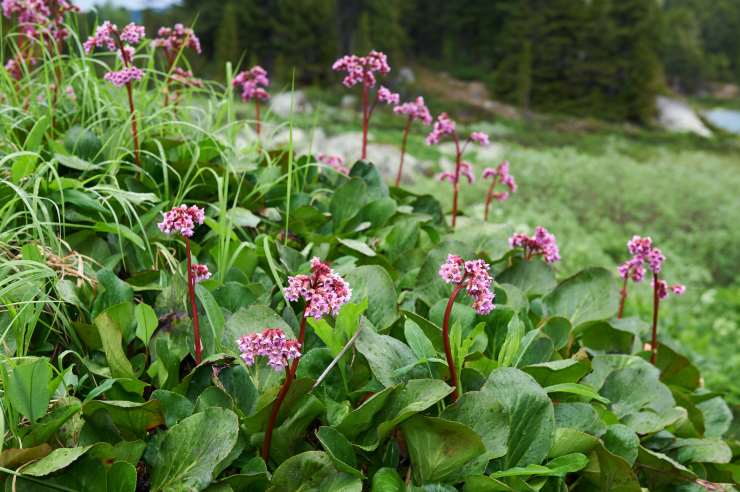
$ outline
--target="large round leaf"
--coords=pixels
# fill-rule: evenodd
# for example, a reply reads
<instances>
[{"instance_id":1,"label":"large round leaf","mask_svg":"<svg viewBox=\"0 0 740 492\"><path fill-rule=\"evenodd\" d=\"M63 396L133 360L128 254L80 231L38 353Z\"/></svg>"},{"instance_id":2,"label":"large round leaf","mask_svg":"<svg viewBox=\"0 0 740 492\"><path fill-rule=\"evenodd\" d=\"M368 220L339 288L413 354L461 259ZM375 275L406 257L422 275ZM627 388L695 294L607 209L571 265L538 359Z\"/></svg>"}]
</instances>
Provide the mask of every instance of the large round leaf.
<instances>
[{"instance_id":1,"label":"large round leaf","mask_svg":"<svg viewBox=\"0 0 740 492\"><path fill-rule=\"evenodd\" d=\"M568 319L574 327L589 321L608 319L616 313L618 305L619 295L616 283L612 274L604 268L591 268L582 271L560 283L553 291L543 299L549 316L560 316Z\"/></svg>"},{"instance_id":2,"label":"large round leaf","mask_svg":"<svg viewBox=\"0 0 740 492\"><path fill-rule=\"evenodd\" d=\"M357 303L361 302L364 298L368 298L368 308L365 314L378 331L385 331L398 319L397 294L393 281L385 269L377 265L365 265L354 269L344 277L352 289L352 300Z\"/></svg>"}]
</instances>

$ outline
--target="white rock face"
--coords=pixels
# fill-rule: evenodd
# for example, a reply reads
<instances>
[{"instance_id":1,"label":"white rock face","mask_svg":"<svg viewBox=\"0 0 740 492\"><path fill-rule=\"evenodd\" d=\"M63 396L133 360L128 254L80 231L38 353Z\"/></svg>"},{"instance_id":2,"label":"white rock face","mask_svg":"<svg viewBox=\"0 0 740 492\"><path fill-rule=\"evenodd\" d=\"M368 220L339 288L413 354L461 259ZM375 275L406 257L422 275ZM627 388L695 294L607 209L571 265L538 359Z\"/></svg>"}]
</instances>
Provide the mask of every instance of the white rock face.
<instances>
[{"instance_id":1,"label":"white rock face","mask_svg":"<svg viewBox=\"0 0 740 492\"><path fill-rule=\"evenodd\" d=\"M658 120L661 125L669 131L694 133L703 137L708 138L712 136L712 132L708 129L690 106L682 101L662 96L658 96L656 103L658 112Z\"/></svg>"},{"instance_id":2,"label":"white rock face","mask_svg":"<svg viewBox=\"0 0 740 492\"><path fill-rule=\"evenodd\" d=\"M291 99L293 106L293 112L298 113L311 112L313 108L303 91L299 90L295 90L294 92L286 92L277 94L271 97L270 102L270 108L273 113L283 118L289 117L291 112Z\"/></svg>"}]
</instances>

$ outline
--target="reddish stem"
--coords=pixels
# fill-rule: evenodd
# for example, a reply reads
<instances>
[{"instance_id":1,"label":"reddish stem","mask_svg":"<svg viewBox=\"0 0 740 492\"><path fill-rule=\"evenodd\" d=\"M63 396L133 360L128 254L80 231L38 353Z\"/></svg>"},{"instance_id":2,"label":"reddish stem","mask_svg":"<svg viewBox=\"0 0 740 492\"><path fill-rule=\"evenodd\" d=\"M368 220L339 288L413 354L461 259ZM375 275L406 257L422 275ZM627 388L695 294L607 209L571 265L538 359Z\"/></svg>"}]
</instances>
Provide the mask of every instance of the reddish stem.
<instances>
[{"instance_id":1,"label":"reddish stem","mask_svg":"<svg viewBox=\"0 0 740 492\"><path fill-rule=\"evenodd\" d=\"M272 407L264 437L261 453L266 464L268 463L272 436L273 431L280 408L295 377L299 361L299 358L295 358L286 374L286 378ZM305 308L300 323L300 329L298 339L299 346L302 350L305 336L306 318Z\"/></svg>"},{"instance_id":2,"label":"reddish stem","mask_svg":"<svg viewBox=\"0 0 740 492\"><path fill-rule=\"evenodd\" d=\"M449 320L454 302L463 286L463 281L456 285L449 299L444 313L442 333L445 353L450 374L450 382L454 389L451 397L453 402L457 400L459 395L458 379L455 365L451 350L449 335Z\"/></svg>"},{"instance_id":3,"label":"reddish stem","mask_svg":"<svg viewBox=\"0 0 740 492\"><path fill-rule=\"evenodd\" d=\"M396 187L400 186L402 175L404 160L408 137L409 132L413 119L410 115L404 129L401 150L400 161L395 183Z\"/></svg>"},{"instance_id":4,"label":"reddish stem","mask_svg":"<svg viewBox=\"0 0 740 492\"><path fill-rule=\"evenodd\" d=\"M628 277L627 275L624 279L623 285L620 291L620 298L618 311L617 315L617 319L621 319L623 316L624 307L627 296Z\"/></svg>"},{"instance_id":5,"label":"reddish stem","mask_svg":"<svg viewBox=\"0 0 740 492\"><path fill-rule=\"evenodd\" d=\"M655 366L657 355L657 329L659 305L660 302L658 280L658 273L653 273L653 306L652 329L651 354L650 362Z\"/></svg>"},{"instance_id":6,"label":"reddish stem","mask_svg":"<svg viewBox=\"0 0 740 492\"><path fill-rule=\"evenodd\" d=\"M488 221L490 205L493 199L493 192L498 180L498 175L496 175L493 180L487 192L485 204L484 219L485 223Z\"/></svg>"},{"instance_id":7,"label":"reddish stem","mask_svg":"<svg viewBox=\"0 0 740 492\"><path fill-rule=\"evenodd\" d=\"M132 120L131 123L134 147L134 156L136 165L141 167L139 152L139 142L137 118L133 99L132 86L130 80L126 85L129 106ZM115 33L124 67L128 68L132 62L129 58L128 54L125 49L122 41L117 33Z\"/></svg>"},{"instance_id":8,"label":"reddish stem","mask_svg":"<svg viewBox=\"0 0 740 492\"><path fill-rule=\"evenodd\" d=\"M369 88L367 84L363 84L362 102L363 108L363 125L362 142L361 159L366 160L367 138L368 129L369 123L369 111L368 104L369 92Z\"/></svg>"},{"instance_id":9,"label":"reddish stem","mask_svg":"<svg viewBox=\"0 0 740 492\"><path fill-rule=\"evenodd\" d=\"M456 225L456 220L458 205L459 183L462 154L459 143L456 133L453 133L453 137L456 149L456 165L454 178L453 185L453 194L452 217L452 228L454 229Z\"/></svg>"},{"instance_id":10,"label":"reddish stem","mask_svg":"<svg viewBox=\"0 0 740 492\"><path fill-rule=\"evenodd\" d=\"M256 132L257 136L260 136L261 131L260 110L260 106L259 99L255 98L255 104L256 126Z\"/></svg>"},{"instance_id":11,"label":"reddish stem","mask_svg":"<svg viewBox=\"0 0 740 492\"><path fill-rule=\"evenodd\" d=\"M186 245L187 267L187 273L188 289L191 306L193 324L195 356L196 365L200 364L202 360L202 351L200 334L199 323L195 292L195 281L192 272L192 264L190 242L189 238L185 236Z\"/></svg>"}]
</instances>

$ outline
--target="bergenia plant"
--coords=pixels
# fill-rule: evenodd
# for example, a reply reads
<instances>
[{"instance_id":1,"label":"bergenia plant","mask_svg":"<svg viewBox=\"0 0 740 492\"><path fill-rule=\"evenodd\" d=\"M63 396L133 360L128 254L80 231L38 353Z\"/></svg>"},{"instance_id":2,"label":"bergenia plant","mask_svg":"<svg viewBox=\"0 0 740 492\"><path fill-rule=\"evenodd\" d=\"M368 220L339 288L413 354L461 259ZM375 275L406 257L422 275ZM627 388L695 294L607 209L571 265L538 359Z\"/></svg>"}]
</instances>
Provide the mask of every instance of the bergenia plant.
<instances>
[{"instance_id":1,"label":"bergenia plant","mask_svg":"<svg viewBox=\"0 0 740 492\"><path fill-rule=\"evenodd\" d=\"M104 78L117 87L126 87L131 118L131 124L134 147L134 156L136 164L140 167L138 124L134 104L132 82L141 80L144 72L133 64L134 47L145 37L145 27L130 23L120 30L117 26L106 20L102 25L98 26L93 36L90 36L84 44L85 52L90 53L95 47L103 47L110 51L117 51L123 66L122 70L106 72Z\"/></svg>"},{"instance_id":2,"label":"bergenia plant","mask_svg":"<svg viewBox=\"0 0 740 492\"><path fill-rule=\"evenodd\" d=\"M260 101L267 101L271 97L265 88L270 84L267 71L258 65L248 70L241 71L232 81L233 86L241 89L241 97L244 102L254 101L255 107L255 129L258 136L260 135L261 131Z\"/></svg>"},{"instance_id":3,"label":"bergenia plant","mask_svg":"<svg viewBox=\"0 0 740 492\"><path fill-rule=\"evenodd\" d=\"M619 276L623 278L623 283L620 293L620 299L617 316L618 320L622 318L627 294L628 281L641 282L645 275L645 263L652 274L653 300L652 332L651 341L651 362L655 364L657 353L657 327L660 301L672 293L676 295L683 295L686 289L684 285L680 284L670 285L659 277L665 257L661 250L653 245L651 237L643 237L635 235L627 244L628 250L632 257L618 267Z\"/></svg>"},{"instance_id":4,"label":"bergenia plant","mask_svg":"<svg viewBox=\"0 0 740 492\"><path fill-rule=\"evenodd\" d=\"M347 73L342 82L345 87L349 88L362 84L362 109L363 113L362 124L362 136L361 159L367 159L367 138L369 123L375 108L379 102L396 106L400 101L400 96L383 86L378 89L371 101L370 90L377 85L377 75L387 75L391 69L387 61L387 57L384 53L373 50L366 56L346 55L337 60L331 68L335 71Z\"/></svg>"},{"instance_id":5,"label":"bergenia plant","mask_svg":"<svg viewBox=\"0 0 740 492\"><path fill-rule=\"evenodd\" d=\"M188 293L192 315L195 359L197 365L202 362L202 347L200 335L199 322L195 291L196 283L208 279L211 275L206 265L194 264L192 260L190 240L197 225L203 224L205 217L204 210L196 206L180 205L165 213L162 221L157 225L164 234L179 234L185 239Z\"/></svg>"},{"instance_id":6,"label":"bergenia plant","mask_svg":"<svg viewBox=\"0 0 740 492\"><path fill-rule=\"evenodd\" d=\"M482 259L465 261L460 256L449 254L446 261L440 267L439 274L445 283L453 285L453 290L450 296L444 313L442 331L444 348L450 375L450 383L453 387L452 400L456 400L462 392L460 386L455 363L452 353L449 334L449 320L454 303L461 290L465 289L467 293L473 300L473 307L479 315L488 315L494 308L494 294L491 288L492 278L489 272L490 266Z\"/></svg>"},{"instance_id":7,"label":"bergenia plant","mask_svg":"<svg viewBox=\"0 0 740 492\"><path fill-rule=\"evenodd\" d=\"M173 28L167 27L161 27L158 31L158 37L153 40L154 46L161 49L164 55L168 65L167 70L167 77L164 90L164 105L168 107L170 100L170 84L174 82L184 86L197 87L202 87L203 84L201 80L194 77L191 71L176 66L185 49L188 48L201 55L202 50L200 40L191 28L187 28L182 23L176 23ZM175 106L179 100L179 92L175 88L174 99Z\"/></svg>"},{"instance_id":8,"label":"bergenia plant","mask_svg":"<svg viewBox=\"0 0 740 492\"><path fill-rule=\"evenodd\" d=\"M534 236L528 236L523 233L515 233L509 240L510 247L515 248L523 248L523 256L525 260L529 260L535 256L541 255L546 263L553 263L560 260L560 255L555 236L542 226L537 226Z\"/></svg>"},{"instance_id":9,"label":"bergenia plant","mask_svg":"<svg viewBox=\"0 0 740 492\"><path fill-rule=\"evenodd\" d=\"M474 180L474 175L472 171L472 165L468 162L462 160L468 144L472 142L484 146L489 144L489 140L488 135L482 132L474 132L461 144L459 137L456 130L456 123L450 119L447 113L441 113L435 122L432 132L427 136L426 143L429 145L438 145L443 137L449 135L452 139L455 145L456 154L454 171L449 171L441 173L437 178L441 181L449 181L453 186L452 227L455 228L458 208L459 185L461 176L465 176L471 184Z\"/></svg>"},{"instance_id":10,"label":"bergenia plant","mask_svg":"<svg viewBox=\"0 0 740 492\"><path fill-rule=\"evenodd\" d=\"M310 262L311 268L311 275L304 274L288 277L288 285L284 290L285 298L291 302L296 302L302 299L305 303L301 317L298 337L296 342L298 349L304 345L306 324L308 317L318 320L328 315L337 316L341 307L351 299L351 289L349 284L318 258L314 257ZM299 357L296 356L286 373L286 377L273 406L268 420L262 448L262 456L265 462L269 461L270 448L272 435L278 413L297 371Z\"/></svg>"},{"instance_id":11,"label":"bergenia plant","mask_svg":"<svg viewBox=\"0 0 740 492\"><path fill-rule=\"evenodd\" d=\"M508 199L511 193L517 192L517 185L514 177L509 172L509 161L504 161L495 168L485 168L483 172L483 180L493 178L487 192L485 202L484 217L484 221L488 221L490 206L493 200L500 201L504 201ZM495 191L498 184L508 187L508 191Z\"/></svg>"},{"instance_id":12,"label":"bergenia plant","mask_svg":"<svg viewBox=\"0 0 740 492\"><path fill-rule=\"evenodd\" d=\"M350 169L345 166L345 162L343 157L339 155L331 155L320 153L317 157L318 161L328 167L329 167L338 173L345 175L349 175Z\"/></svg>"},{"instance_id":13,"label":"bergenia plant","mask_svg":"<svg viewBox=\"0 0 740 492\"><path fill-rule=\"evenodd\" d=\"M409 132L412 124L415 120L421 121L425 125L430 125L433 119L429 110L425 104L423 97L419 96L416 100L397 105L393 110L396 114L407 116L407 120L404 128L401 148L400 161L394 186L399 187L402 177L404 160Z\"/></svg>"}]
</instances>

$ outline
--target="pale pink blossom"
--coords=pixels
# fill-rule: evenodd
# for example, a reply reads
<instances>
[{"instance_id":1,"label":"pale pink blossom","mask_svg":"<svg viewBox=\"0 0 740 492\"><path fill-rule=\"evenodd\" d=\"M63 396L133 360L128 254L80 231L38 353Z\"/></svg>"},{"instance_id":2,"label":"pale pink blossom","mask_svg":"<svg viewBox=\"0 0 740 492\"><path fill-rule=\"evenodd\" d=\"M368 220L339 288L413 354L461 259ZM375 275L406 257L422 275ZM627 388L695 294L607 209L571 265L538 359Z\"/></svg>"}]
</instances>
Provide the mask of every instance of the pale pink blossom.
<instances>
[{"instance_id":1,"label":"pale pink blossom","mask_svg":"<svg viewBox=\"0 0 740 492\"><path fill-rule=\"evenodd\" d=\"M120 39L124 42L134 45L138 44L145 36L145 27L134 23L129 23L124 27L120 33Z\"/></svg>"},{"instance_id":2,"label":"pale pink blossom","mask_svg":"<svg viewBox=\"0 0 740 492\"><path fill-rule=\"evenodd\" d=\"M494 308L493 300L495 295L491 288L492 278L489 272L490 266L482 259L465 261L460 256L449 254L446 261L440 267L439 274L445 283L464 286L467 293L473 300L473 307L480 315L485 315L491 312Z\"/></svg>"},{"instance_id":3,"label":"pale pink blossom","mask_svg":"<svg viewBox=\"0 0 740 492\"><path fill-rule=\"evenodd\" d=\"M415 101L405 103L398 105L393 109L396 114L405 115L413 119L421 121L426 125L430 125L432 122L432 116L424 101L423 97L419 96Z\"/></svg>"},{"instance_id":4,"label":"pale pink blossom","mask_svg":"<svg viewBox=\"0 0 740 492\"><path fill-rule=\"evenodd\" d=\"M489 138L487 134L483 132L474 132L470 135L469 139L474 142L478 143L480 145L484 146L489 144Z\"/></svg>"},{"instance_id":5,"label":"pale pink blossom","mask_svg":"<svg viewBox=\"0 0 740 492\"><path fill-rule=\"evenodd\" d=\"M384 53L373 50L366 56L362 57L354 55L346 55L337 60L331 68L335 71L341 71L347 73L342 82L348 88L361 83L369 87L374 87L376 83L376 72L380 74L385 75L389 73L391 69L387 61L387 57Z\"/></svg>"},{"instance_id":6,"label":"pale pink blossom","mask_svg":"<svg viewBox=\"0 0 740 492\"><path fill-rule=\"evenodd\" d=\"M118 71L112 71L105 74L104 79L110 82L115 86L120 88L133 81L141 80L143 76L143 71L136 67L130 66L131 67L124 68Z\"/></svg>"},{"instance_id":7,"label":"pale pink blossom","mask_svg":"<svg viewBox=\"0 0 740 492\"><path fill-rule=\"evenodd\" d=\"M299 358L301 355L300 349L301 349L300 343L296 340L288 340L282 330L275 328L271 328L260 332L247 334L237 339L237 344L241 353L241 357L248 366L254 365L257 357L266 357L268 365L272 367L275 371L283 371L288 365L289 361Z\"/></svg>"},{"instance_id":8,"label":"pale pink blossom","mask_svg":"<svg viewBox=\"0 0 740 492\"><path fill-rule=\"evenodd\" d=\"M241 88L241 97L246 102L253 100L266 100L270 97L265 88L270 84L269 79L266 71L261 66L257 65L248 70L241 71L231 82L234 87Z\"/></svg>"},{"instance_id":9,"label":"pale pink blossom","mask_svg":"<svg viewBox=\"0 0 740 492\"><path fill-rule=\"evenodd\" d=\"M523 247L525 259L529 259L533 256L538 255L542 255L546 263L553 263L560 260L560 255L555 236L542 226L538 226L535 231L535 235L530 237L522 233L516 233L509 239L509 243L512 248Z\"/></svg>"},{"instance_id":10,"label":"pale pink blossom","mask_svg":"<svg viewBox=\"0 0 740 492\"><path fill-rule=\"evenodd\" d=\"M191 28L187 28L181 23L176 23L173 28L167 27L161 27L158 31L158 36L153 42L155 47L162 48L167 57L171 62L185 48L189 48L195 51L196 53L201 54L202 50L200 41L198 37Z\"/></svg>"},{"instance_id":11,"label":"pale pink blossom","mask_svg":"<svg viewBox=\"0 0 740 492\"><path fill-rule=\"evenodd\" d=\"M687 288L682 284L677 284L669 285L666 281L658 279L657 284L657 288L654 279L652 285L656 290L659 298L664 299L668 297L669 293L680 296L684 294Z\"/></svg>"},{"instance_id":12,"label":"pale pink blossom","mask_svg":"<svg viewBox=\"0 0 740 492\"><path fill-rule=\"evenodd\" d=\"M399 104L400 100L400 97L398 93L394 93L387 88L383 86L381 86L378 91L378 101L395 106Z\"/></svg>"},{"instance_id":13,"label":"pale pink blossom","mask_svg":"<svg viewBox=\"0 0 740 492\"><path fill-rule=\"evenodd\" d=\"M434 145L438 144L443 136L454 134L456 127L456 123L450 119L447 113L441 113L437 118L434 124L432 132L427 136L426 143L429 145Z\"/></svg>"},{"instance_id":14,"label":"pale pink blossom","mask_svg":"<svg viewBox=\"0 0 740 492\"><path fill-rule=\"evenodd\" d=\"M317 157L318 161L328 166L337 172L345 175L349 175L350 169L344 165L344 157L337 155L329 155L321 153Z\"/></svg>"},{"instance_id":15,"label":"pale pink blossom","mask_svg":"<svg viewBox=\"0 0 740 492\"><path fill-rule=\"evenodd\" d=\"M197 206L188 206L183 204L164 213L163 221L157 225L164 234L180 233L183 237L192 237L196 225L204 224L205 216L205 211Z\"/></svg>"},{"instance_id":16,"label":"pale pink blossom","mask_svg":"<svg viewBox=\"0 0 740 492\"><path fill-rule=\"evenodd\" d=\"M206 264L192 264L191 269L192 277L196 283L209 279L212 276Z\"/></svg>"}]
</instances>

